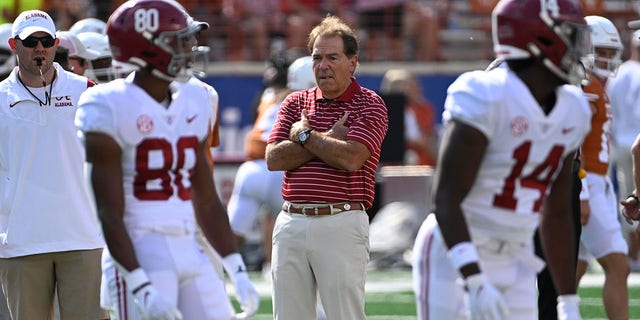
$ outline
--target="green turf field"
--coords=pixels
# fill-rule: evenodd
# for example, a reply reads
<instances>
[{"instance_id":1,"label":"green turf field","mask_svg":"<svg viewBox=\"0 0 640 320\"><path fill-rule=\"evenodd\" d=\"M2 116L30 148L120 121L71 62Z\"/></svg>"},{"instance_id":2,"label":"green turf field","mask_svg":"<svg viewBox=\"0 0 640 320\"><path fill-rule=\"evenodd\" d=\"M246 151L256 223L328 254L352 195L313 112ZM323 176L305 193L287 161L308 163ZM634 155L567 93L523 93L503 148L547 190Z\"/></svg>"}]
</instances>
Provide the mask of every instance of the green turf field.
<instances>
[{"instance_id":1,"label":"green turf field","mask_svg":"<svg viewBox=\"0 0 640 320\"><path fill-rule=\"evenodd\" d=\"M409 271L390 271L384 272L377 271L368 273L366 301L366 307L367 320L405 320L416 319L415 301L411 286ZM602 287L598 286L581 286L579 293L581 300L580 308L583 319L606 319L601 298ZM252 277L263 297L258 314L251 319L261 320L272 319L271 302L268 292L268 284L264 283L257 274ZM640 319L640 284L629 288L630 306L630 319Z\"/></svg>"}]
</instances>

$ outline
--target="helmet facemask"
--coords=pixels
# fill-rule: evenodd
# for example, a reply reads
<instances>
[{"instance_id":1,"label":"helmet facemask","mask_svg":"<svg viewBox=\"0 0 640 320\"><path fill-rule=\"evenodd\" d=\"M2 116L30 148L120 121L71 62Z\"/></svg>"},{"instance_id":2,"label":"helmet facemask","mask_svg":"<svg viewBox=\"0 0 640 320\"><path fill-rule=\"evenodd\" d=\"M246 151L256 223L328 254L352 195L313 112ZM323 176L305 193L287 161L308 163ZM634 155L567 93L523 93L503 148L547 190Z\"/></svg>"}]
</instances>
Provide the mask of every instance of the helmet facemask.
<instances>
[{"instance_id":1,"label":"helmet facemask","mask_svg":"<svg viewBox=\"0 0 640 320\"><path fill-rule=\"evenodd\" d=\"M622 62L622 52L620 49L616 48L594 47L594 52L588 55L583 61L585 67L599 77L604 79L615 76L616 71ZM612 53L605 54L601 54L602 50L610 50ZM611 58L606 57L610 56Z\"/></svg>"},{"instance_id":2,"label":"helmet facemask","mask_svg":"<svg viewBox=\"0 0 640 320\"><path fill-rule=\"evenodd\" d=\"M208 28L208 23L195 21L178 2L162 0L139 0L125 2L113 12L107 23L107 34L114 59L120 62L134 65L141 69L146 70L156 77L169 82L176 80L185 81L194 75L203 75L207 64L209 47L197 45L197 36L201 30Z\"/></svg>"},{"instance_id":3,"label":"helmet facemask","mask_svg":"<svg viewBox=\"0 0 640 320\"><path fill-rule=\"evenodd\" d=\"M592 47L590 37L591 30L589 26L581 24L565 21L558 25L550 18L545 10L541 10L541 18L555 33L566 45L566 51L560 62L559 67L546 57L542 56L544 64L551 71L569 84L578 85L585 84L587 79L585 67L582 59L592 53Z\"/></svg>"},{"instance_id":4,"label":"helmet facemask","mask_svg":"<svg viewBox=\"0 0 640 320\"><path fill-rule=\"evenodd\" d=\"M84 75L89 78L98 82L99 83L105 83L120 77L113 65L111 57L106 57L97 59L88 61L89 68L86 69Z\"/></svg>"},{"instance_id":5,"label":"helmet facemask","mask_svg":"<svg viewBox=\"0 0 640 320\"><path fill-rule=\"evenodd\" d=\"M167 67L167 75L159 75L156 69L153 71L155 75L170 80L185 82L191 77L195 75L201 77L205 75L206 68L208 64L208 56L210 48L206 46L197 46L197 38L202 28L200 24L190 23L188 27L177 31L166 31L159 34L157 38L153 40L154 44L173 56Z\"/></svg>"}]
</instances>

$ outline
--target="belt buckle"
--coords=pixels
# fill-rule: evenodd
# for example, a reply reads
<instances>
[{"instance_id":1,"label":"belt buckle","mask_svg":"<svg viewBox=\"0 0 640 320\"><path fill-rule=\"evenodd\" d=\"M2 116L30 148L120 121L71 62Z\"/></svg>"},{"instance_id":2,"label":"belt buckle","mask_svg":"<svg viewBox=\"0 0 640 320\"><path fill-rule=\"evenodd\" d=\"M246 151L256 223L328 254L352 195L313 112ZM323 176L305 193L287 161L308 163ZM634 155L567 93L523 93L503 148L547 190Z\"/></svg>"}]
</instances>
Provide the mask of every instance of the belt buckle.
<instances>
[{"instance_id":1,"label":"belt buckle","mask_svg":"<svg viewBox=\"0 0 640 320\"><path fill-rule=\"evenodd\" d=\"M318 213L318 207L312 206L303 206L301 209L302 214L306 216L310 216L312 214L307 214L306 211L308 209L313 209L314 211L314 215L316 216L320 215Z\"/></svg>"}]
</instances>

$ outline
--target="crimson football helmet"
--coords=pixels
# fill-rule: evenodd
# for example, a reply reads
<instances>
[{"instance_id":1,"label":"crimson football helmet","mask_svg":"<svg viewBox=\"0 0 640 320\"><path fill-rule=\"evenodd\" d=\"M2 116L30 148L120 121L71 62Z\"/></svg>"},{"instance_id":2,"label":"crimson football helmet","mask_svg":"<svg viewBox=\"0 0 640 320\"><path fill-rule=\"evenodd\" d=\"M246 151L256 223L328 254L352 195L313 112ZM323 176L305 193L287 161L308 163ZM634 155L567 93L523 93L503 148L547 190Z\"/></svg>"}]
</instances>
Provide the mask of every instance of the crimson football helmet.
<instances>
[{"instance_id":1,"label":"crimson football helmet","mask_svg":"<svg viewBox=\"0 0 640 320\"><path fill-rule=\"evenodd\" d=\"M496 58L505 60L533 58L541 59L543 63L549 70L568 83L575 84L581 84L586 78L584 67L580 60L591 52L590 35L590 29L587 25L581 8L577 0L501 0L492 11L492 34Z\"/></svg>"},{"instance_id":2,"label":"crimson football helmet","mask_svg":"<svg viewBox=\"0 0 640 320\"><path fill-rule=\"evenodd\" d=\"M128 63L144 68L151 69L152 75L170 81L176 80L185 81L193 75L195 66L199 66L204 70L206 65L209 47L197 45L196 37L201 30L208 28L208 24L203 22L196 22L178 2L169 0L139 0L135 1L127 1L115 10L108 20L106 32L114 59L121 62Z\"/></svg>"}]
</instances>

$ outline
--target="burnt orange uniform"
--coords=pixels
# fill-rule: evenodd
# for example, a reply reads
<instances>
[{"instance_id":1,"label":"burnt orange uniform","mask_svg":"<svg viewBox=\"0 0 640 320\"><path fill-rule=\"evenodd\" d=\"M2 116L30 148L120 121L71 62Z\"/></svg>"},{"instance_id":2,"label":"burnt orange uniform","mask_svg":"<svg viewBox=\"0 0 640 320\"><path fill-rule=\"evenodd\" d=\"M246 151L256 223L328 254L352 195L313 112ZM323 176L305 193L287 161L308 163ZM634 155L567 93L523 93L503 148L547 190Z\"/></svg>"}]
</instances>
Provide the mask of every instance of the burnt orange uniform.
<instances>
[{"instance_id":1,"label":"burnt orange uniform","mask_svg":"<svg viewBox=\"0 0 640 320\"><path fill-rule=\"evenodd\" d=\"M590 85L583 88L592 109L592 127L590 132L586 137L582 146L582 158L583 166L587 173L582 182L583 189L580 197L582 201L587 200L591 213L587 222L582 228L578 258L582 261L589 261L594 258L600 259L612 253L619 253L626 254L628 247L622 235L620 224L618 220L617 203L611 180L607 173L610 161L610 130L612 118L608 97L600 80L592 76Z\"/></svg>"},{"instance_id":2,"label":"burnt orange uniform","mask_svg":"<svg viewBox=\"0 0 640 320\"><path fill-rule=\"evenodd\" d=\"M584 87L583 90L588 99L593 113L590 132L586 137L581 148L583 166L586 171L606 176L610 161L610 139L611 113L608 96L606 95L604 87L601 81L592 76L590 84Z\"/></svg>"}]
</instances>

